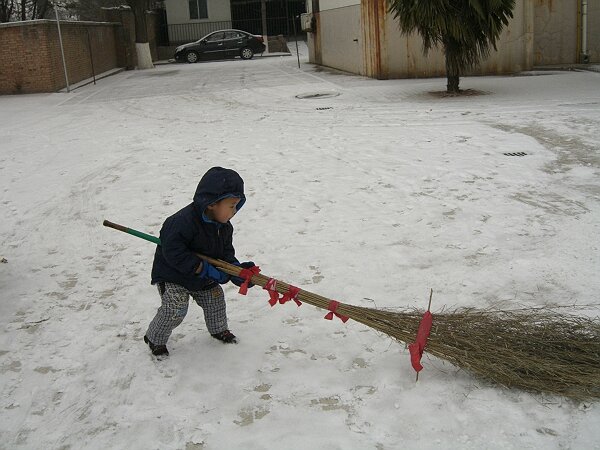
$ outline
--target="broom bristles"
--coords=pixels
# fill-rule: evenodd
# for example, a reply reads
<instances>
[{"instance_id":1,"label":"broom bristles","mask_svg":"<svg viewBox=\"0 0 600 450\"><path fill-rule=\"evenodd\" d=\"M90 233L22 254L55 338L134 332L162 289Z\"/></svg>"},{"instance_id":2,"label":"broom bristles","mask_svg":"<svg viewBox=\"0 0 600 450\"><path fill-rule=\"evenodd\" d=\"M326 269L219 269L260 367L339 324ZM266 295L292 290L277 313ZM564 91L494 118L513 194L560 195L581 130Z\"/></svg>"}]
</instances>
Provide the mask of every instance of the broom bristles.
<instances>
[{"instance_id":1,"label":"broom bristles","mask_svg":"<svg viewBox=\"0 0 600 450\"><path fill-rule=\"evenodd\" d=\"M434 315L433 325L425 351L492 383L511 388L517 388L536 393L544 393L563 396L579 401L600 397L600 324L597 319L559 312L554 309L542 308L530 308L506 311L488 309L460 308ZM413 310L393 311L348 305L340 302L335 312L386 334L404 343L409 343L415 340L423 311ZM302 302L327 310L332 300L301 289L296 297ZM229 275L239 276L241 268L225 262L199 255ZM264 287L271 278L260 274L252 276L251 283ZM277 280L276 289L281 294L288 293L289 284Z\"/></svg>"}]
</instances>

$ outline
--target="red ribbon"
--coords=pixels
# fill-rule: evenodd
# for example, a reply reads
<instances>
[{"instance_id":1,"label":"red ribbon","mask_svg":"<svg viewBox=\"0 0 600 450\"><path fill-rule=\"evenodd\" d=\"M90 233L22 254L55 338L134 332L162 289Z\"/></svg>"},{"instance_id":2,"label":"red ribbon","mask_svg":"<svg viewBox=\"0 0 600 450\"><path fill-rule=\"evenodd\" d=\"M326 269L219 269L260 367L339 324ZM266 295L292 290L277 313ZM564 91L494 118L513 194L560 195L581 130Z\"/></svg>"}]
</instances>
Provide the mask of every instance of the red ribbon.
<instances>
[{"instance_id":1,"label":"red ribbon","mask_svg":"<svg viewBox=\"0 0 600 450\"><path fill-rule=\"evenodd\" d=\"M418 329L416 341L408 346L411 358L411 363L414 369L417 373L423 369L423 367L420 362L424 350L427 344L427 340L430 334L432 323L432 315L428 310L423 316Z\"/></svg>"},{"instance_id":2,"label":"red ribbon","mask_svg":"<svg viewBox=\"0 0 600 450\"><path fill-rule=\"evenodd\" d=\"M282 295L282 296L279 300L279 304L284 304L289 301L292 300L296 303L299 308L302 304L297 298L298 293L300 292L300 288L290 285L288 285L288 292Z\"/></svg>"},{"instance_id":3,"label":"red ribbon","mask_svg":"<svg viewBox=\"0 0 600 450\"><path fill-rule=\"evenodd\" d=\"M277 280L270 278L266 284L263 289L268 291L270 298L269 302L268 302L271 306L272 307L278 302L279 298L279 297L278 293L276 289Z\"/></svg>"},{"instance_id":4,"label":"red ribbon","mask_svg":"<svg viewBox=\"0 0 600 450\"><path fill-rule=\"evenodd\" d=\"M340 304L340 302L333 300L329 302L328 309L330 311L324 318L327 320L332 320L335 314L343 323L348 322L349 318L348 316L344 316L336 312L338 307Z\"/></svg>"},{"instance_id":5,"label":"red ribbon","mask_svg":"<svg viewBox=\"0 0 600 450\"><path fill-rule=\"evenodd\" d=\"M240 287L239 292L242 295L246 295L248 290L251 278L255 275L259 274L260 270L259 266L255 266L248 268L243 268L239 273L238 277L244 279L244 281Z\"/></svg>"},{"instance_id":6,"label":"red ribbon","mask_svg":"<svg viewBox=\"0 0 600 450\"><path fill-rule=\"evenodd\" d=\"M298 306L301 306L302 304L297 298L298 293L301 292L299 288L289 285L288 288L288 292L284 294L280 297L276 287L277 285L277 280L271 278L266 284L263 289L269 293L270 299L268 303L273 307L276 303L284 304L290 300L294 300Z\"/></svg>"}]
</instances>

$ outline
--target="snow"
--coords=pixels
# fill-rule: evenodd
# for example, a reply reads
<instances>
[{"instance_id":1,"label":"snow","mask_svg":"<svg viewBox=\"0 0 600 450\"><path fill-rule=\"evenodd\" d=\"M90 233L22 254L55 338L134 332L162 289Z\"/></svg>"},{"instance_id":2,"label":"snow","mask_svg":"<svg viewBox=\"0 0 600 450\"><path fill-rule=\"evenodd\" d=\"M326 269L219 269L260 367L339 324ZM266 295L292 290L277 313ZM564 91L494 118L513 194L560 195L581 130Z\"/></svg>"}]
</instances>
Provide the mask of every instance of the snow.
<instances>
[{"instance_id":1,"label":"snow","mask_svg":"<svg viewBox=\"0 0 600 450\"><path fill-rule=\"evenodd\" d=\"M450 307L582 305L581 314L598 316L600 184L600 72L535 72L527 76L462 78L461 88L481 91L481 95L445 99L429 93L445 89L445 79L379 81L311 66L304 51L300 70L295 56L205 63L161 65L152 70L122 72L69 93L0 97L1 252L9 264L0 264L0 387L0 448L15 449L387 449L600 449L600 409L595 402L580 403L491 386L442 360L425 355L418 383L404 345L357 322L325 321L323 309L290 303L269 308L267 293L254 287L245 298L226 285L230 328L240 337L240 344L228 347L209 337L199 308L192 303L187 317L169 341L170 359L154 362L142 338L160 300L149 280L154 245L101 226L104 218L156 236L165 217L189 203L201 174L214 165L235 168L245 180L248 202L234 221L237 257L257 262L265 274L344 303L380 308L426 307L430 288L434 289L432 312ZM318 98L295 98L308 94L331 94ZM510 152L526 152L525 157L504 156Z\"/></svg>"}]
</instances>

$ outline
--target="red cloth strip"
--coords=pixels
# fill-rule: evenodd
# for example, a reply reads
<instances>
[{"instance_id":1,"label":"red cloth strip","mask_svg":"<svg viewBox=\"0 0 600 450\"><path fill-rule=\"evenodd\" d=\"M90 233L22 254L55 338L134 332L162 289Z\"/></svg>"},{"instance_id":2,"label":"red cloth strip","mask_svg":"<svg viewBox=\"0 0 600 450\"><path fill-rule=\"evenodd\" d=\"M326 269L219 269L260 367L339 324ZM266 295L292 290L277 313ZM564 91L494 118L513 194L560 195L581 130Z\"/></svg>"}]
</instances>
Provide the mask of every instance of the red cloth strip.
<instances>
[{"instance_id":1,"label":"red cloth strip","mask_svg":"<svg viewBox=\"0 0 600 450\"><path fill-rule=\"evenodd\" d=\"M330 311L324 318L327 320L332 320L335 314L343 323L348 322L349 318L348 316L344 316L336 312L338 307L340 304L340 302L333 300L329 302L328 309Z\"/></svg>"},{"instance_id":2,"label":"red cloth strip","mask_svg":"<svg viewBox=\"0 0 600 450\"><path fill-rule=\"evenodd\" d=\"M414 369L417 373L423 369L423 367L420 362L424 350L427 344L427 340L430 334L432 326L432 315L428 310L423 316L418 329L416 341L408 346L411 358L411 363Z\"/></svg>"},{"instance_id":3,"label":"red cloth strip","mask_svg":"<svg viewBox=\"0 0 600 450\"><path fill-rule=\"evenodd\" d=\"M267 292L269 293L270 299L268 303L273 307L279 300L279 295L276 289L277 282L278 281L272 278L268 280L268 281L263 289L268 291Z\"/></svg>"},{"instance_id":4,"label":"red cloth strip","mask_svg":"<svg viewBox=\"0 0 600 450\"><path fill-rule=\"evenodd\" d=\"M288 287L288 292L282 295L282 296L279 300L279 304L284 304L288 301L292 300L296 303L299 308L302 304L297 298L298 293L300 292L300 288L290 285Z\"/></svg>"},{"instance_id":5,"label":"red cloth strip","mask_svg":"<svg viewBox=\"0 0 600 450\"><path fill-rule=\"evenodd\" d=\"M254 266L250 268L243 268L239 273L238 277L244 279L244 281L240 287L239 292L242 295L246 295L251 281L252 276L256 275L261 272L259 266Z\"/></svg>"},{"instance_id":6,"label":"red cloth strip","mask_svg":"<svg viewBox=\"0 0 600 450\"><path fill-rule=\"evenodd\" d=\"M270 298L268 302L272 308L276 303L284 304L291 300L295 301L298 306L300 306L303 304L296 298L301 289L291 285L288 286L288 292L279 297L279 294L277 290L277 280L270 278L263 289L269 293Z\"/></svg>"}]
</instances>

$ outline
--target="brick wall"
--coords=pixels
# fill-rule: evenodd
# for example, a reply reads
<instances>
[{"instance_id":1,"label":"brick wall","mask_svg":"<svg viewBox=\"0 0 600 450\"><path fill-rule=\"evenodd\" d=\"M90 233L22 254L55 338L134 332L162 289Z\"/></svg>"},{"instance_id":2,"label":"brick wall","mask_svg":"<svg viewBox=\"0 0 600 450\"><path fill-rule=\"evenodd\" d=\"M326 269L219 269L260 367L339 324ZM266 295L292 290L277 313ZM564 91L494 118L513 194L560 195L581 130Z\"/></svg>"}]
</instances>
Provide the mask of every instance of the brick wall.
<instances>
[{"instance_id":1,"label":"brick wall","mask_svg":"<svg viewBox=\"0 0 600 450\"><path fill-rule=\"evenodd\" d=\"M55 20L35 20L0 24L0 95L7 94L55 92L66 87L58 30ZM135 25L132 12L127 8L113 8L105 11L106 22L93 22L61 21L60 25L69 84L74 84L117 67L132 69L136 66L135 41ZM151 53L154 61L158 58L156 43L156 35L158 27L158 18L156 14L148 14L147 19Z\"/></svg>"},{"instance_id":2,"label":"brick wall","mask_svg":"<svg viewBox=\"0 0 600 450\"><path fill-rule=\"evenodd\" d=\"M9 94L47 92L55 92L66 86L57 25L55 21L45 20L0 24L0 33L0 94ZM119 24L86 22L61 22L61 32L69 82L73 84L111 69L117 67L117 47Z\"/></svg>"}]
</instances>

